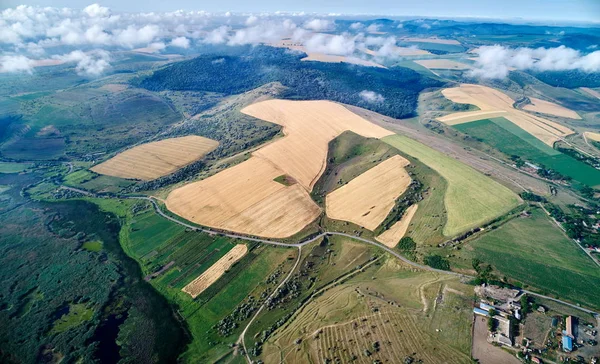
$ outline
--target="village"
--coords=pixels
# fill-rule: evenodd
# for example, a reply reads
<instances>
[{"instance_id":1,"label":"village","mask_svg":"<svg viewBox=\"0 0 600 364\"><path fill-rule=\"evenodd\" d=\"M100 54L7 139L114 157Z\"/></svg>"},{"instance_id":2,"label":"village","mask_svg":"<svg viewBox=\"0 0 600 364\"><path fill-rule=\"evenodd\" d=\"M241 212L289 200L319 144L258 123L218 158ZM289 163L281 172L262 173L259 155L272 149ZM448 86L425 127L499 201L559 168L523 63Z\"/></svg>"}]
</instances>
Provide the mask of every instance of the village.
<instances>
[{"instance_id":1,"label":"village","mask_svg":"<svg viewBox=\"0 0 600 364\"><path fill-rule=\"evenodd\" d=\"M484 285L475 288L477 297L473 309L474 318L473 333L473 357L480 363L562 363L567 362L596 364L600 355L600 348L598 344L598 318L582 311L575 316L572 311L558 305L549 306L539 303L537 298L520 290Z\"/></svg>"}]
</instances>

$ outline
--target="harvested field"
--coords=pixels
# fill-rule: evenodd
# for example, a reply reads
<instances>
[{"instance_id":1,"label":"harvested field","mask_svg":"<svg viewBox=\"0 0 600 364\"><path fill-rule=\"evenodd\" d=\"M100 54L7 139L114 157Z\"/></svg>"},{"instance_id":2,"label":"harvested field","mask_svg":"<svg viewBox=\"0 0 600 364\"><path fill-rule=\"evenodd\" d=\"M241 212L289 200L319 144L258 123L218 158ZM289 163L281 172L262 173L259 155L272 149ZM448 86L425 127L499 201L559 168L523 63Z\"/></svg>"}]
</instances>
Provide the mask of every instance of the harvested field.
<instances>
[{"instance_id":1,"label":"harvested field","mask_svg":"<svg viewBox=\"0 0 600 364\"><path fill-rule=\"evenodd\" d=\"M590 139L597 142L600 142L600 133L590 132L585 131L584 134L587 139Z\"/></svg>"},{"instance_id":2,"label":"harvested field","mask_svg":"<svg viewBox=\"0 0 600 364\"><path fill-rule=\"evenodd\" d=\"M393 208L395 201L407 188L412 180L404 168L409 164L407 159L397 155L388 159L358 176L345 185L328 194L326 198L326 212L330 218L352 222L370 230L377 228Z\"/></svg>"},{"instance_id":3,"label":"harvested field","mask_svg":"<svg viewBox=\"0 0 600 364\"><path fill-rule=\"evenodd\" d=\"M429 69L455 70L467 70L472 68L467 64L461 63L453 60L445 59L430 59L428 60L415 60L414 62Z\"/></svg>"},{"instance_id":4,"label":"harvested field","mask_svg":"<svg viewBox=\"0 0 600 364\"><path fill-rule=\"evenodd\" d=\"M303 101L269 100L250 105L241 111L246 114L281 125L286 136L254 152L250 159L204 180L186 185L173 191L167 198L166 203L169 210L191 221L203 225L247 234L278 238L288 237L296 233L318 217L320 210L308 194L325 169L329 141L348 129L366 137L382 137L393 133L371 123L351 112L341 105L326 101ZM288 186L274 180L284 174L298 183Z\"/></svg>"},{"instance_id":5,"label":"harvested field","mask_svg":"<svg viewBox=\"0 0 600 364\"><path fill-rule=\"evenodd\" d=\"M523 107L524 110L556 116L574 119L581 119L581 117L574 111L557 104L536 98L530 97L531 104L528 104Z\"/></svg>"},{"instance_id":6,"label":"harvested field","mask_svg":"<svg viewBox=\"0 0 600 364\"><path fill-rule=\"evenodd\" d=\"M596 91L596 90L585 87L581 87L580 89L592 96L596 97L596 98L600 99L600 92Z\"/></svg>"},{"instance_id":7,"label":"harvested field","mask_svg":"<svg viewBox=\"0 0 600 364\"><path fill-rule=\"evenodd\" d=\"M106 84L102 86L101 85L100 89L115 93L123 91L128 88L128 85L124 84Z\"/></svg>"},{"instance_id":8,"label":"harvested field","mask_svg":"<svg viewBox=\"0 0 600 364\"><path fill-rule=\"evenodd\" d=\"M508 96L500 91L484 86L469 84L461 84L460 87L446 89L442 91L443 95L455 103L472 104L479 107L479 111L455 113L438 118L438 120L449 125L454 125L484 119L498 117L504 117L513 123L548 145L551 146L557 141L575 132L566 127L551 121L513 108L514 101Z\"/></svg>"},{"instance_id":9,"label":"harvested field","mask_svg":"<svg viewBox=\"0 0 600 364\"><path fill-rule=\"evenodd\" d=\"M473 343L472 354L473 358L477 359L479 363L486 364L518 364L522 362L515 357L515 356L487 342L488 333L487 320L485 317L475 315L473 335Z\"/></svg>"},{"instance_id":10,"label":"harvested field","mask_svg":"<svg viewBox=\"0 0 600 364\"><path fill-rule=\"evenodd\" d=\"M443 39L435 37L427 38L410 37L406 37L401 39L402 41L411 42L417 42L430 43L441 44L456 45L460 45L461 43L456 40L452 39Z\"/></svg>"},{"instance_id":11,"label":"harvested field","mask_svg":"<svg viewBox=\"0 0 600 364\"><path fill-rule=\"evenodd\" d=\"M140 145L127 150L106 161L91 168L95 173L130 179L151 180L171 173L199 159L217 147L219 143L210 139L198 136L185 136L187 137L172 138Z\"/></svg>"},{"instance_id":12,"label":"harvested field","mask_svg":"<svg viewBox=\"0 0 600 364\"><path fill-rule=\"evenodd\" d=\"M397 56L416 56L429 55L433 54L428 51L420 49L416 47L408 47L392 46L391 49L391 53Z\"/></svg>"},{"instance_id":13,"label":"harvested field","mask_svg":"<svg viewBox=\"0 0 600 364\"><path fill-rule=\"evenodd\" d=\"M366 137L382 138L394 133L373 124L350 111L340 104L327 101L304 101L268 100L251 105L241 110L245 114L283 126L286 137L258 150L253 155L267 159L283 170L301 184L306 190L310 191L324 170L326 162L328 143L344 131L349 130Z\"/></svg>"},{"instance_id":14,"label":"harvested field","mask_svg":"<svg viewBox=\"0 0 600 364\"><path fill-rule=\"evenodd\" d=\"M347 56L332 55L321 53L316 53L310 52L307 57L301 59L301 61L316 61L330 63L348 63L355 64L363 66L386 68L386 67L374 62L355 57Z\"/></svg>"},{"instance_id":15,"label":"harvested field","mask_svg":"<svg viewBox=\"0 0 600 364\"><path fill-rule=\"evenodd\" d=\"M401 220L397 221L392 227L380 235L376 237L376 240L391 248L393 248L397 245L401 238L405 235L412 220L417 210L418 206L419 205L415 204L407 208L402 217Z\"/></svg>"},{"instance_id":16,"label":"harvested field","mask_svg":"<svg viewBox=\"0 0 600 364\"><path fill-rule=\"evenodd\" d=\"M247 253L248 249L245 244L238 244L197 278L184 287L182 291L189 294L194 298L195 298L221 277L232 265L243 257Z\"/></svg>"}]
</instances>

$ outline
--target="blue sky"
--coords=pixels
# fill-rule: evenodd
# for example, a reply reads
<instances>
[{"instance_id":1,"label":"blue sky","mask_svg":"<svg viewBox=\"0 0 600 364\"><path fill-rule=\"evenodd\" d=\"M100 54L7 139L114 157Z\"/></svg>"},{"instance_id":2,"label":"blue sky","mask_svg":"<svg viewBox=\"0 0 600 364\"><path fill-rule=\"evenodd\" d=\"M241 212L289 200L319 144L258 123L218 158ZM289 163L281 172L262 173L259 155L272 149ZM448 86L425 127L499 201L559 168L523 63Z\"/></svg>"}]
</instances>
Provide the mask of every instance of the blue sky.
<instances>
[{"instance_id":1,"label":"blue sky","mask_svg":"<svg viewBox=\"0 0 600 364\"><path fill-rule=\"evenodd\" d=\"M102 0L97 2L116 11L142 12L157 11L170 11L179 9L192 10L248 12L273 11L300 11L326 13L365 14L405 15L461 17L521 18L528 19L590 21L600 22L600 0L368 0L328 0L253 0L220 0L216 1L198 0ZM62 7L82 8L94 2L94 0L1 0L0 8L13 7L20 4Z\"/></svg>"}]
</instances>

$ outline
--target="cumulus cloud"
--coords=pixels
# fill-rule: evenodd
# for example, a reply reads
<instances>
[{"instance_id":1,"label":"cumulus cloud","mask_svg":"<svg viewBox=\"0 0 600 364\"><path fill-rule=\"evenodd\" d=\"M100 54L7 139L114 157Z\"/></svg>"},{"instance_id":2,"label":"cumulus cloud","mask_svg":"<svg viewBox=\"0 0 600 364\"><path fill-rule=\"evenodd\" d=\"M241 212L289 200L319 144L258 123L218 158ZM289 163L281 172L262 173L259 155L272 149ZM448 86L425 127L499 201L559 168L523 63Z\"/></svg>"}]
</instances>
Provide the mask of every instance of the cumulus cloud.
<instances>
[{"instance_id":1,"label":"cumulus cloud","mask_svg":"<svg viewBox=\"0 0 600 364\"><path fill-rule=\"evenodd\" d=\"M212 30L204 37L203 42L210 44L221 44L226 42L227 40L228 33L230 32L231 28L227 26L224 25Z\"/></svg>"},{"instance_id":2,"label":"cumulus cloud","mask_svg":"<svg viewBox=\"0 0 600 364\"><path fill-rule=\"evenodd\" d=\"M190 41L188 38L184 37L178 37L171 40L170 44L172 46L187 49L190 45Z\"/></svg>"},{"instance_id":3,"label":"cumulus cloud","mask_svg":"<svg viewBox=\"0 0 600 364\"><path fill-rule=\"evenodd\" d=\"M281 39L285 37L289 37L297 27L295 23L288 19L281 21L270 21L262 22L258 25L237 30L228 40L228 45L234 45L255 44L273 42Z\"/></svg>"},{"instance_id":4,"label":"cumulus cloud","mask_svg":"<svg viewBox=\"0 0 600 364\"><path fill-rule=\"evenodd\" d=\"M110 66L110 55L107 51L101 50L96 50L91 52L85 53L79 50L60 56L54 56L53 58L67 62L77 62L76 70L79 75L92 76L98 76L105 72Z\"/></svg>"},{"instance_id":5,"label":"cumulus cloud","mask_svg":"<svg viewBox=\"0 0 600 364\"><path fill-rule=\"evenodd\" d=\"M335 25L334 21L326 19L319 19L315 18L304 23L303 27L307 29L319 32L322 31L329 31L334 29Z\"/></svg>"},{"instance_id":6,"label":"cumulus cloud","mask_svg":"<svg viewBox=\"0 0 600 364\"><path fill-rule=\"evenodd\" d=\"M381 26L380 24L370 24L366 29L367 32L372 33L379 32L379 30Z\"/></svg>"},{"instance_id":7,"label":"cumulus cloud","mask_svg":"<svg viewBox=\"0 0 600 364\"><path fill-rule=\"evenodd\" d=\"M539 48L535 49L527 48L519 48L513 49L502 46L497 45L493 46L485 46L475 50L479 55L475 68L469 74L474 77L494 79L502 78L506 77L511 69L523 70L546 71L580 70L586 72L600 72L600 51L596 51L585 55L578 51L564 46L553 48Z\"/></svg>"},{"instance_id":8,"label":"cumulus cloud","mask_svg":"<svg viewBox=\"0 0 600 364\"><path fill-rule=\"evenodd\" d=\"M125 29L119 32L116 36L116 40L120 45L133 48L134 46L142 44L147 44L153 41L159 33L159 27L156 25L146 25L140 28L130 25Z\"/></svg>"},{"instance_id":9,"label":"cumulus cloud","mask_svg":"<svg viewBox=\"0 0 600 364\"><path fill-rule=\"evenodd\" d=\"M110 15L110 11L108 8L100 6L100 5L96 3L91 5L90 5L83 9L83 12L87 14L88 16L93 17L105 17Z\"/></svg>"},{"instance_id":10,"label":"cumulus cloud","mask_svg":"<svg viewBox=\"0 0 600 364\"><path fill-rule=\"evenodd\" d=\"M373 104L382 103L386 100L385 99L382 95L373 91L365 90L364 90L359 93L359 97L363 100L367 102Z\"/></svg>"},{"instance_id":11,"label":"cumulus cloud","mask_svg":"<svg viewBox=\"0 0 600 364\"><path fill-rule=\"evenodd\" d=\"M363 28L364 26L365 25L359 22L355 22L350 25L350 29L354 30L358 30Z\"/></svg>"},{"instance_id":12,"label":"cumulus cloud","mask_svg":"<svg viewBox=\"0 0 600 364\"><path fill-rule=\"evenodd\" d=\"M246 26L250 26L255 25L258 21L258 17L254 16L255 15L251 15L246 19L245 24Z\"/></svg>"},{"instance_id":13,"label":"cumulus cloud","mask_svg":"<svg viewBox=\"0 0 600 364\"><path fill-rule=\"evenodd\" d=\"M306 40L305 45L307 51L312 52L323 53L335 55L351 55L356 49L356 38L345 35L335 35L333 36L325 34L317 34Z\"/></svg>"},{"instance_id":14,"label":"cumulus cloud","mask_svg":"<svg viewBox=\"0 0 600 364\"><path fill-rule=\"evenodd\" d=\"M34 61L22 55L12 55L8 56L0 56L0 72L10 72L8 73L17 72L23 72L31 74L34 65Z\"/></svg>"}]
</instances>

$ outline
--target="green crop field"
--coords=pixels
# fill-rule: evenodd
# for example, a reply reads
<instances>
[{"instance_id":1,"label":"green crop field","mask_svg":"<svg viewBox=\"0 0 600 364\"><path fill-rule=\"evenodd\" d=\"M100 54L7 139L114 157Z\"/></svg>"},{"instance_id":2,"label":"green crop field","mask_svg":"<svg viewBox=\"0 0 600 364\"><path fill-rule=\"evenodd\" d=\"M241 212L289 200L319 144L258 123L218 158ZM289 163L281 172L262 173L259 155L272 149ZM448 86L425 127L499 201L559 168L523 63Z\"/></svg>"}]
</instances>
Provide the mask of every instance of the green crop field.
<instances>
[{"instance_id":1,"label":"green crop field","mask_svg":"<svg viewBox=\"0 0 600 364\"><path fill-rule=\"evenodd\" d=\"M517 126L504 118L495 118L493 119L487 119L460 124L453 126L458 130L471 136L482 140L493 147L508 155L517 155L524 159L534 163L541 164L548 168L555 170L564 175L569 176L575 180L590 186L596 186L600 185L600 171L587 164L576 160L551 148Z\"/></svg>"},{"instance_id":2,"label":"green crop field","mask_svg":"<svg viewBox=\"0 0 600 364\"><path fill-rule=\"evenodd\" d=\"M473 250L472 254L484 262L492 265L501 274L524 283L534 289L594 308L600 308L600 292L593 287L600 287L600 268L553 224L542 210L534 209L530 217L519 217L469 243Z\"/></svg>"},{"instance_id":3,"label":"green crop field","mask_svg":"<svg viewBox=\"0 0 600 364\"><path fill-rule=\"evenodd\" d=\"M460 162L414 140L400 135L394 135L383 138L382 140L403 152L419 160L440 174L447 181L447 188L444 199L447 215L447 221L442 233L447 236L453 236L462 232L481 225L509 211L519 205L520 201L517 195L507 188Z\"/></svg>"},{"instance_id":4,"label":"green crop field","mask_svg":"<svg viewBox=\"0 0 600 364\"><path fill-rule=\"evenodd\" d=\"M24 163L0 162L0 173L17 173L25 171L25 170L31 166L30 164Z\"/></svg>"}]
</instances>

